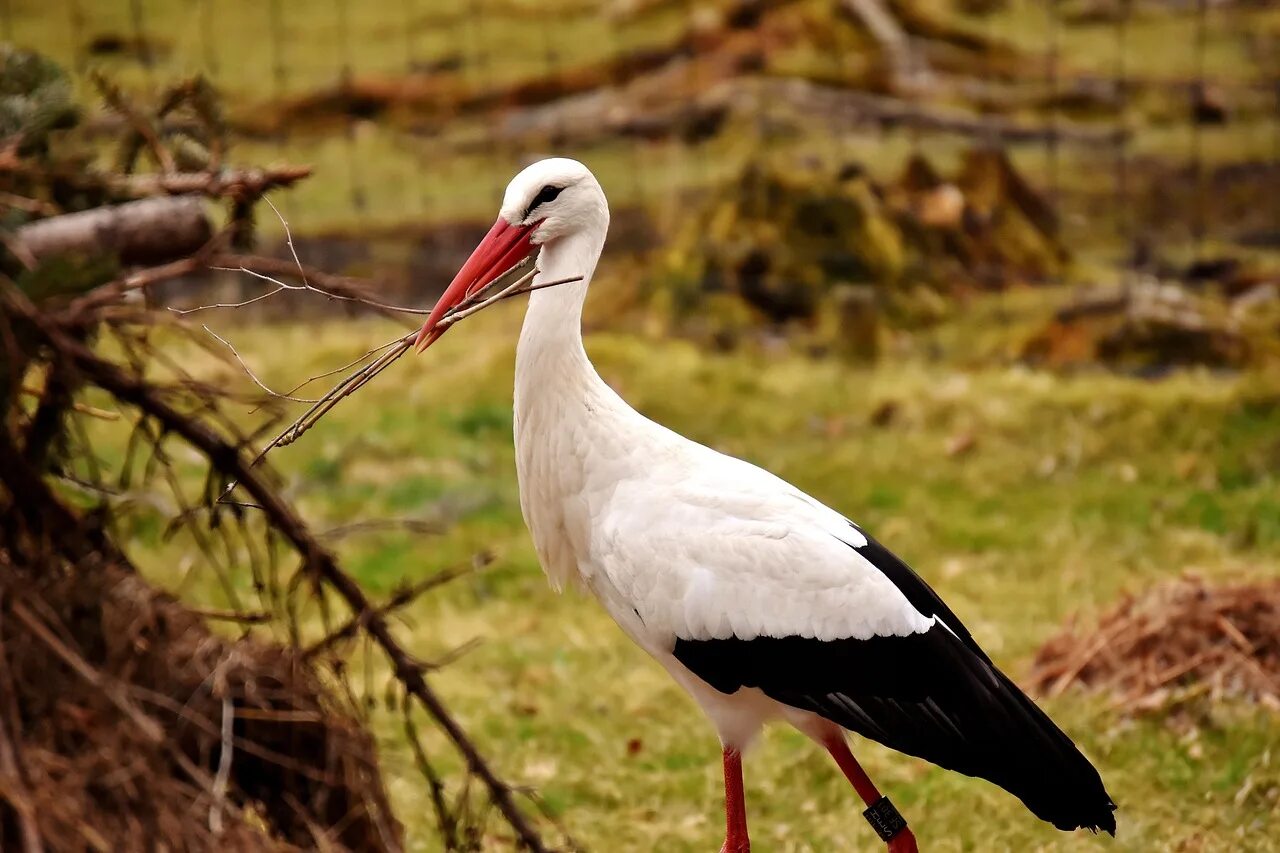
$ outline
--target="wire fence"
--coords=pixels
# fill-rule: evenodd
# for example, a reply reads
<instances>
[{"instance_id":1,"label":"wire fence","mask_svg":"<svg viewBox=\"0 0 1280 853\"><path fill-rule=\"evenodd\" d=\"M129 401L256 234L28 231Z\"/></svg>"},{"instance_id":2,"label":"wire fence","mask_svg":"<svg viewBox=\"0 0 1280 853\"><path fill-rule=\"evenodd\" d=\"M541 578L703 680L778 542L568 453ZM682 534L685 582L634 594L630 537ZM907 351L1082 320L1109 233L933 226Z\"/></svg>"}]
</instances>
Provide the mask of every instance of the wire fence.
<instances>
[{"instance_id":1,"label":"wire fence","mask_svg":"<svg viewBox=\"0 0 1280 853\"><path fill-rule=\"evenodd\" d=\"M1134 266L1156 256L1186 260L1224 252L1274 251L1280 239L1280 25L1269 3L1246 0L969 0L927 4L904 0L554 0L0 0L0 35L50 54L76 71L102 70L132 88L155 90L186 75L205 74L225 94L243 160L284 159L313 163L319 176L285 203L298 232L361 233L451 224L490 216L506 180L524 161L553 152L581 158L599 174L616 209L639 208L659 223L680 213L691 193L733 178L747 159L765 156L822 163L832 174L856 161L883 177L898 173L911 155L923 155L945 172L971 146L999 147L1059 211L1067 238L1108 263Z\"/></svg>"}]
</instances>

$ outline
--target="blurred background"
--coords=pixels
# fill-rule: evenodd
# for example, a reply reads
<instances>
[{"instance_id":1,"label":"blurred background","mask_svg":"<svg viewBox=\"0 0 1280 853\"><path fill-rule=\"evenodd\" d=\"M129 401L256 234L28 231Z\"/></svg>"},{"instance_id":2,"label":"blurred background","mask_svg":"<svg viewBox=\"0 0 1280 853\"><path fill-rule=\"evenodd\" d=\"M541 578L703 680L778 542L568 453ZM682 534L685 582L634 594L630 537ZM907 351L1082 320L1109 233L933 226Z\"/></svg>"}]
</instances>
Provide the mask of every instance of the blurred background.
<instances>
[{"instance_id":1,"label":"blurred background","mask_svg":"<svg viewBox=\"0 0 1280 853\"><path fill-rule=\"evenodd\" d=\"M1254 283L1249 267L1276 247L1280 88L1273 3L1223 0L1002 2L923 0L521 2L497 0L351 2L101 0L5 1L2 35L57 60L83 91L86 72L99 71L127 91L152 93L198 74L217 88L233 161L261 165L277 161L311 165L317 175L278 200L300 240L300 253L336 272L375 272L423 300L449 278L459 254L490 220L508 178L528 161L553 152L582 159L598 174L615 212L610 257L642 259L627 293L674 322L689 321L690 302L713 298L709 332L726 336L743 319L812 321L841 285L870 284L906 321L927 321L947 308L931 299L1063 281L1105 285L1141 274L1176 282L1224 283L1235 297ZM1057 339L1042 342L1036 357L1071 359ZM119 120L90 115L91 132L112 134ZM265 222L264 237L279 238L278 223Z\"/></svg>"},{"instance_id":2,"label":"blurred background","mask_svg":"<svg viewBox=\"0 0 1280 853\"><path fill-rule=\"evenodd\" d=\"M1280 850L1280 392L1280 5L1261 0L0 0L0 139L23 140L0 158L0 221L7 230L105 201L100 176L310 167L269 194L279 212L217 195L240 247L290 261L283 220L304 265L366 282L384 302L428 307L493 220L507 181L529 161L554 154L584 161L611 200L613 230L587 307L588 348L605 378L641 411L702 442L766 466L866 525L935 585L1001 666L1036 693L1097 763L1121 807L1117 841L1068 837L1037 825L997 790L867 746L865 760L932 850ZM273 460L287 492L319 528L393 519L332 540L350 571L373 595L481 553L493 565L399 611L406 643L426 658L481 640L437 675L439 689L510 780L537 789L542 809L589 850L712 850L719 842L717 744L691 707L588 601L547 591L519 517L510 435L511 364L521 305L495 308L367 390ZM241 308L206 310L192 318L225 336L266 385L283 388L349 360L405 326L314 294L288 293ZM750 757L749 796L760 850L874 849L839 775L792 733L776 732ZM191 573L192 540L163 532L180 504L155 490L130 495L119 529L153 582L198 607L227 608L255 584L239 550L229 547L218 574ZM358 642L341 656L358 712L378 738L390 796L413 850L449 847L397 715L375 702L388 671ZM267 286L244 273L204 271L170 281L147 294L152 306L183 308L254 298ZM201 378L226 389L252 390L242 368L177 337L160 348ZM104 467L128 465L127 433L110 423L91 426ZM430 731L422 736L448 780L462 768ZM467 842L502 850L513 838L496 829Z\"/></svg>"}]
</instances>

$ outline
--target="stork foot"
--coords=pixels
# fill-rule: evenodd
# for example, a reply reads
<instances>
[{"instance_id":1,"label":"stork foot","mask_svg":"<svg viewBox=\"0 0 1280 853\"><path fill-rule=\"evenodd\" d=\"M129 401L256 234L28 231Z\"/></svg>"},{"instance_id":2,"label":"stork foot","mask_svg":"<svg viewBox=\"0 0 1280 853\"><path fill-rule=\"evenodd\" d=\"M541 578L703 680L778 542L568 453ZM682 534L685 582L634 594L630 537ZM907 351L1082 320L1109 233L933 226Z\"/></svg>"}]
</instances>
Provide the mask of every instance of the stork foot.
<instances>
[{"instance_id":1,"label":"stork foot","mask_svg":"<svg viewBox=\"0 0 1280 853\"><path fill-rule=\"evenodd\" d=\"M909 828L903 828L900 832L887 842L887 846L889 853L919 853L919 849L917 845L916 839Z\"/></svg>"}]
</instances>

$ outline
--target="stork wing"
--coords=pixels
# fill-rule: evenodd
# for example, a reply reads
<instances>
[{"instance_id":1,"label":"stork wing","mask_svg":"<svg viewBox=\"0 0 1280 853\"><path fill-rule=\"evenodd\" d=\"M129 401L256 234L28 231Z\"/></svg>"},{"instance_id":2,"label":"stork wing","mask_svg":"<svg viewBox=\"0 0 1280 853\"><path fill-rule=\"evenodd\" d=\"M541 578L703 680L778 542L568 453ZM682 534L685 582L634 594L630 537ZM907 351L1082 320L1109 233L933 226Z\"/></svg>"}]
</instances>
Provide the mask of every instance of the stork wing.
<instances>
[{"instance_id":1,"label":"stork wing","mask_svg":"<svg viewBox=\"0 0 1280 853\"><path fill-rule=\"evenodd\" d=\"M964 626L936 594L909 568L844 517L767 472L739 460L714 454L715 466L686 466L677 474L618 484L605 512L597 516L590 560L649 629L687 640L798 636L823 641L909 635L928 631L938 619L975 654L987 660Z\"/></svg>"},{"instance_id":2,"label":"stork wing","mask_svg":"<svg viewBox=\"0 0 1280 853\"><path fill-rule=\"evenodd\" d=\"M675 657L694 674L725 694L753 686L779 702L815 713L873 740L949 769L990 780L1019 797L1038 816L1063 829L1099 828L1114 832L1113 805L1095 769L1062 731L992 663L955 615L917 574L880 544L833 511L754 466L721 456L714 467L716 483L736 484L732 495L702 474L672 484L660 501L620 488L594 550L596 565L648 629L669 635Z\"/></svg>"}]
</instances>

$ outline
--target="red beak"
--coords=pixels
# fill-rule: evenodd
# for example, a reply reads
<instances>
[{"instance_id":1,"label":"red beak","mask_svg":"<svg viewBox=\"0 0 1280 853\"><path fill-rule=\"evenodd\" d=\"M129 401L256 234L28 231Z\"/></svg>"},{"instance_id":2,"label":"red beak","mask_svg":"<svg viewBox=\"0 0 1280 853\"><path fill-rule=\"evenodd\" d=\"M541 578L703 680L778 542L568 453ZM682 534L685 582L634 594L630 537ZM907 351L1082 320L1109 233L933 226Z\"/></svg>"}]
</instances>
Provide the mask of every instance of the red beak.
<instances>
[{"instance_id":1,"label":"red beak","mask_svg":"<svg viewBox=\"0 0 1280 853\"><path fill-rule=\"evenodd\" d=\"M531 234L541 221L515 227L500 217L481 241L436 303L414 342L415 347L420 353L437 340L449 327L437 328L438 323L448 311L496 280L538 249L531 241Z\"/></svg>"}]
</instances>

